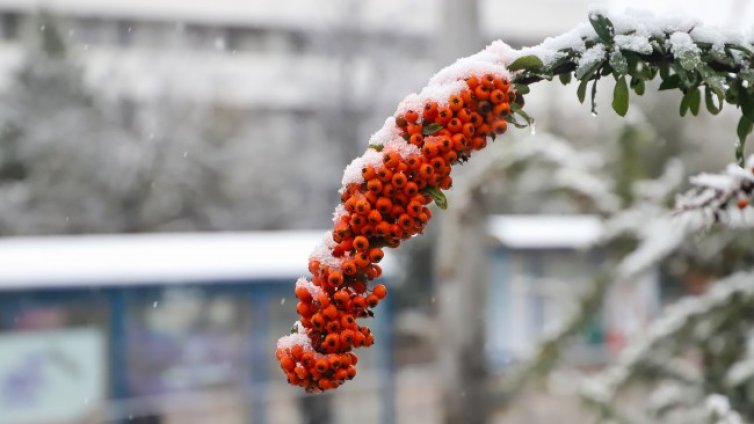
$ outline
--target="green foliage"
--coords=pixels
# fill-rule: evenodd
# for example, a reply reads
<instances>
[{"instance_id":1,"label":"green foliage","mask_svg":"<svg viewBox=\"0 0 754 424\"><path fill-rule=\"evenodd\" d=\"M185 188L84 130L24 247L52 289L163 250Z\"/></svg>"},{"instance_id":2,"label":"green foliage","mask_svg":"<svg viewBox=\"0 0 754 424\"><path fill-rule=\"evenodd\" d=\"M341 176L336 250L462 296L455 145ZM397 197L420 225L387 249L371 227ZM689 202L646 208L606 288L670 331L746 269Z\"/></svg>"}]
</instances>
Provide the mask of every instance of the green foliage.
<instances>
[{"instance_id":1,"label":"green foliage","mask_svg":"<svg viewBox=\"0 0 754 424\"><path fill-rule=\"evenodd\" d=\"M426 136L431 135L437 132L443 128L444 127L440 124L436 123L432 123L423 128L422 133L422 134Z\"/></svg>"},{"instance_id":2,"label":"green foliage","mask_svg":"<svg viewBox=\"0 0 754 424\"><path fill-rule=\"evenodd\" d=\"M534 70L542 68L544 65L541 59L533 54L528 56L523 56L517 59L508 66L508 69L512 71L525 70Z\"/></svg>"},{"instance_id":3,"label":"green foliage","mask_svg":"<svg viewBox=\"0 0 754 424\"><path fill-rule=\"evenodd\" d=\"M659 90L679 90L682 95L678 111L681 116L699 114L703 100L707 111L714 115L718 114L727 103L741 110L742 116L738 126L737 159L743 165L743 147L754 123L754 71L751 67L754 54L750 45L727 43L724 48L714 47L709 43L696 42L696 49L686 49L676 55L669 47L670 33L648 37L653 51L641 53L620 48L615 42L616 30L609 18L598 13L592 13L588 18L598 37L584 40L586 48L604 48L605 54L604 59L591 62L584 66L578 66L582 53L569 48L558 51L558 59L546 64L534 55L521 57L511 64L510 69L517 72L513 80L517 88L543 80L551 80L556 77L564 84L568 84L575 78L578 82L577 96L580 102L585 102L588 85L592 82L591 91L592 113L596 110L595 104L597 81L601 78L612 74L617 81L613 94L612 107L618 115L624 116L628 109L630 88L638 95L645 93L646 81L654 80L658 75L660 80Z\"/></svg>"},{"instance_id":4,"label":"green foliage","mask_svg":"<svg viewBox=\"0 0 754 424\"><path fill-rule=\"evenodd\" d=\"M445 195L439 188L435 187L427 187L420 192L431 197L439 208L443 210L447 209L448 205L447 199Z\"/></svg>"},{"instance_id":5,"label":"green foliage","mask_svg":"<svg viewBox=\"0 0 754 424\"><path fill-rule=\"evenodd\" d=\"M625 76L621 76L617 81L614 91L612 106L616 113L621 116L625 116L627 112L629 104L629 96L628 85Z\"/></svg>"}]
</instances>

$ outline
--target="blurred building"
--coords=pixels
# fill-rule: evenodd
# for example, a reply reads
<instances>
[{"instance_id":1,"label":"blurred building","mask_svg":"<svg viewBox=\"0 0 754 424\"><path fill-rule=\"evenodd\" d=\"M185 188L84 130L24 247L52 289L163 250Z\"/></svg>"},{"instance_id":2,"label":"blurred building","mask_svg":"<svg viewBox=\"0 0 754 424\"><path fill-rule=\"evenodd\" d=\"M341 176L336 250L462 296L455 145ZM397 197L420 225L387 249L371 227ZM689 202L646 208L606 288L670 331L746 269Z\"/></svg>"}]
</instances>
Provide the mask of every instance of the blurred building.
<instances>
[{"instance_id":1,"label":"blurred building","mask_svg":"<svg viewBox=\"0 0 754 424\"><path fill-rule=\"evenodd\" d=\"M305 273L310 248L321 240L323 232L287 232L14 238L0 240L0 381L0 424L133 422L142 423L309 423L298 404L305 392L286 383L274 355L275 340L288 333L297 316L291 282ZM394 396L390 325L391 313L388 301L378 307L371 325L380 343L359 353L359 379L349 389L326 396L336 406L329 417L334 422L350 422L349 417L359 413L365 423L389 423L394 421ZM395 264L389 255L382 261L388 283Z\"/></svg>"},{"instance_id":2,"label":"blurred building","mask_svg":"<svg viewBox=\"0 0 754 424\"><path fill-rule=\"evenodd\" d=\"M400 0L378 1L342 0L316 4L305 0L221 1L124 1L58 0L54 1L0 0L0 78L7 79L7 72L20 58L19 41L26 21L42 10L59 18L63 34L69 39L84 67L87 82L107 96L140 104L167 96L189 101L254 111L244 116L269 129L269 138L291 135L278 130L284 127L305 129L308 139L343 138L356 149L404 95L421 87L436 68L437 53L443 49L436 35L451 23L441 22L441 0L419 0L408 5ZM531 6L526 2L501 3L491 1L481 2L479 29L483 41L502 37L514 45L529 44L566 29L583 18L585 1L563 3L551 0ZM560 11L534 19L512 19L512 16L532 16L555 7ZM321 134L323 117L336 121ZM337 122L346 120L353 128Z\"/></svg>"},{"instance_id":3,"label":"blurred building","mask_svg":"<svg viewBox=\"0 0 754 424\"><path fill-rule=\"evenodd\" d=\"M489 218L489 232L495 244L491 251L489 301L487 308L487 336L490 365L498 372L517 362L524 361L535 352L540 341L560 329L568 318L574 316L579 299L585 297L604 263L607 253L587 248L601 236L602 224L599 217L588 215L496 215ZM613 284L604 296L601 316L592 316L585 330L565 353L565 362L574 367L592 367L605 365L612 354L618 352L631 337L640 332L658 315L660 306L660 287L656 271L624 282Z\"/></svg>"}]
</instances>

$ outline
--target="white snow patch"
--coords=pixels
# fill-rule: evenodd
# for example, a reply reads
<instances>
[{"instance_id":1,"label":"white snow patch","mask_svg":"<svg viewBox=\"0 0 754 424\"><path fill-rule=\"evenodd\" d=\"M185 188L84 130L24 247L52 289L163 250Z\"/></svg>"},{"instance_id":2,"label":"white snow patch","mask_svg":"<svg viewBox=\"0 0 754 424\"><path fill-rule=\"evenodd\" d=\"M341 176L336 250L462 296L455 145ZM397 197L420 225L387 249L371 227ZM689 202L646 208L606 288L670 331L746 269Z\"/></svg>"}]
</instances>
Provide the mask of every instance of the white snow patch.
<instances>
[{"instance_id":1,"label":"white snow patch","mask_svg":"<svg viewBox=\"0 0 754 424\"><path fill-rule=\"evenodd\" d=\"M428 85L421 90L418 94L414 93L410 94L403 99L397 109L396 114L403 114L410 110L421 112L423 105L428 102L433 101L440 106L446 106L451 95L457 94L467 87L464 79L473 76L481 76L489 74L510 79L510 75L505 66L510 60L515 51L502 41L498 40L490 44L483 50L471 56L459 59L454 63L442 69L430 78Z\"/></svg>"},{"instance_id":2,"label":"white snow patch","mask_svg":"<svg viewBox=\"0 0 754 424\"><path fill-rule=\"evenodd\" d=\"M297 281L295 286L296 288L300 287L304 287L315 300L319 295L324 294L323 290L304 277L300 277Z\"/></svg>"},{"instance_id":3,"label":"white snow patch","mask_svg":"<svg viewBox=\"0 0 754 424\"><path fill-rule=\"evenodd\" d=\"M400 136L400 131L395 122L395 117L391 116L386 119L386 120L381 128L372 135L369 140L369 145L383 145L392 139Z\"/></svg>"},{"instance_id":4,"label":"white snow patch","mask_svg":"<svg viewBox=\"0 0 754 424\"><path fill-rule=\"evenodd\" d=\"M596 63L605 59L606 54L606 50L604 44L598 44L588 49L587 49L579 59L578 64L578 68L582 68L591 66Z\"/></svg>"},{"instance_id":5,"label":"white snow patch","mask_svg":"<svg viewBox=\"0 0 754 424\"><path fill-rule=\"evenodd\" d=\"M693 29L690 34L691 38L696 42L708 43L712 45L712 49L719 52L724 52L724 47L726 43L737 39L739 42L743 42L742 37L730 32L723 32L723 30L713 27L700 26Z\"/></svg>"},{"instance_id":6,"label":"white snow patch","mask_svg":"<svg viewBox=\"0 0 754 424\"><path fill-rule=\"evenodd\" d=\"M419 154L421 153L420 149L416 146L412 144L408 143L401 137L396 137L385 144L383 152L396 152L404 159L408 158L409 156Z\"/></svg>"},{"instance_id":7,"label":"white snow patch","mask_svg":"<svg viewBox=\"0 0 754 424\"><path fill-rule=\"evenodd\" d=\"M336 207L333 213L333 217L332 220L334 223L338 223L343 216L347 215L347 211L345 207L342 203L339 203Z\"/></svg>"},{"instance_id":8,"label":"white snow patch","mask_svg":"<svg viewBox=\"0 0 754 424\"><path fill-rule=\"evenodd\" d=\"M710 394L705 400L705 406L712 419L711 423L716 424L742 424L743 422L740 416L736 411L732 409L729 400L726 396L719 394Z\"/></svg>"},{"instance_id":9,"label":"white snow patch","mask_svg":"<svg viewBox=\"0 0 754 424\"><path fill-rule=\"evenodd\" d=\"M362 184L364 180L362 173L363 169L371 166L376 168L383 163L383 154L373 149L368 149L361 157L357 157L345 168L342 179L340 192L343 193L350 184Z\"/></svg>"},{"instance_id":10,"label":"white snow patch","mask_svg":"<svg viewBox=\"0 0 754 424\"><path fill-rule=\"evenodd\" d=\"M621 49L636 52L643 54L652 54L653 48L647 36L633 34L627 35L619 34L614 37L616 46Z\"/></svg>"},{"instance_id":11,"label":"white snow patch","mask_svg":"<svg viewBox=\"0 0 754 424\"><path fill-rule=\"evenodd\" d=\"M436 87L454 83L460 80L463 80L471 76L482 76L486 74L492 74L496 76L509 78L510 76L504 65L485 60L479 60L487 56L483 50L481 53L470 57L459 59L453 64L442 69L430 79L428 87Z\"/></svg>"},{"instance_id":12,"label":"white snow patch","mask_svg":"<svg viewBox=\"0 0 754 424\"><path fill-rule=\"evenodd\" d=\"M699 48L694 42L690 35L686 32L677 31L671 34L669 40L671 47L671 51L677 56L687 52L695 53L699 53Z\"/></svg>"},{"instance_id":13,"label":"white snow patch","mask_svg":"<svg viewBox=\"0 0 754 424\"><path fill-rule=\"evenodd\" d=\"M754 357L750 357L734 364L728 371L726 377L726 382L732 386L737 386L743 383L754 379Z\"/></svg>"},{"instance_id":14,"label":"white snow patch","mask_svg":"<svg viewBox=\"0 0 754 424\"><path fill-rule=\"evenodd\" d=\"M754 208L748 206L739 210L736 200L740 198L750 198L748 191L754 182L754 173L752 173L752 163L754 163L754 155L747 159L747 167L744 169L735 164L730 164L723 173L715 174L700 174L689 179L695 187L676 198L676 209L680 214L689 215L694 215L710 224L717 222L732 228L749 228L754 226Z\"/></svg>"},{"instance_id":15,"label":"white snow patch","mask_svg":"<svg viewBox=\"0 0 754 424\"><path fill-rule=\"evenodd\" d=\"M335 270L340 270L340 260L332 255L332 251L336 244L332 237L332 233L328 231L324 233L322 242L315 246L309 258L319 261L321 265L325 265Z\"/></svg>"},{"instance_id":16,"label":"white snow patch","mask_svg":"<svg viewBox=\"0 0 754 424\"><path fill-rule=\"evenodd\" d=\"M302 347L304 351L314 351L310 338L306 335L305 330L299 321L296 321L294 325L296 326L298 332L279 338L276 345L277 349L286 350L290 351L293 347L298 345Z\"/></svg>"},{"instance_id":17,"label":"white snow patch","mask_svg":"<svg viewBox=\"0 0 754 424\"><path fill-rule=\"evenodd\" d=\"M735 179L728 175L703 173L690 178L690 182L694 185L702 187L705 187L721 191L728 191L733 189L737 186Z\"/></svg>"},{"instance_id":18,"label":"white snow patch","mask_svg":"<svg viewBox=\"0 0 754 424\"><path fill-rule=\"evenodd\" d=\"M512 61L520 57L530 55L534 55L540 58L546 66L551 64L555 61L563 56L562 50L570 49L580 53L586 49L585 45L585 41L596 37L596 34L591 26L582 22L576 28L558 36L546 38L541 44L534 46L526 47L514 52L510 55Z\"/></svg>"},{"instance_id":19,"label":"white snow patch","mask_svg":"<svg viewBox=\"0 0 754 424\"><path fill-rule=\"evenodd\" d=\"M448 83L427 86L418 94L413 93L406 97L399 105L396 112L397 115L404 114L410 110L421 112L424 104L431 101L435 102L442 107L448 105L448 99L451 95L458 94L467 87L465 81L461 80Z\"/></svg>"}]
</instances>

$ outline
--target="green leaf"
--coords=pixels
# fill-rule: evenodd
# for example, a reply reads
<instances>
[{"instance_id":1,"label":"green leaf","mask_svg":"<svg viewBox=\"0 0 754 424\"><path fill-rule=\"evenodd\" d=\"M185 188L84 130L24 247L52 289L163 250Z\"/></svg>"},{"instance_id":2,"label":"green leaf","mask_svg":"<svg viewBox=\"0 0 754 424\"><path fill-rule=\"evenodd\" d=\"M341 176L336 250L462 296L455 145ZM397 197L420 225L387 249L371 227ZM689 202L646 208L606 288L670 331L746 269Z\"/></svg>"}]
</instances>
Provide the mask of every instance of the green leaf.
<instances>
[{"instance_id":1,"label":"green leaf","mask_svg":"<svg viewBox=\"0 0 754 424\"><path fill-rule=\"evenodd\" d=\"M593 27L599 38L608 43L612 43L615 31L612 22L606 17L600 14L590 14L589 18L590 22Z\"/></svg>"},{"instance_id":2,"label":"green leaf","mask_svg":"<svg viewBox=\"0 0 754 424\"><path fill-rule=\"evenodd\" d=\"M676 57L677 62L678 62L684 70L690 71L694 69L701 64L701 59L698 51L688 50L683 50L680 55Z\"/></svg>"},{"instance_id":3,"label":"green leaf","mask_svg":"<svg viewBox=\"0 0 754 424\"><path fill-rule=\"evenodd\" d=\"M591 111L592 115L597 115L596 107L597 107L596 101L597 87L597 83L599 79L598 77L597 79L595 79L592 85L591 96Z\"/></svg>"},{"instance_id":4,"label":"green leaf","mask_svg":"<svg viewBox=\"0 0 754 424\"><path fill-rule=\"evenodd\" d=\"M603 65L604 60L599 60L588 65L577 68L575 73L575 77L580 80L590 79L593 74Z\"/></svg>"},{"instance_id":5,"label":"green leaf","mask_svg":"<svg viewBox=\"0 0 754 424\"><path fill-rule=\"evenodd\" d=\"M584 79L586 80L581 81L581 82L577 90L577 94L579 101L583 104L585 100L587 84L588 84L588 80Z\"/></svg>"},{"instance_id":6,"label":"green leaf","mask_svg":"<svg viewBox=\"0 0 754 424\"><path fill-rule=\"evenodd\" d=\"M738 75L741 80L746 81L748 82L749 86L750 87L754 87L754 70L750 69L746 70L744 70L740 71Z\"/></svg>"},{"instance_id":7,"label":"green leaf","mask_svg":"<svg viewBox=\"0 0 754 424\"><path fill-rule=\"evenodd\" d=\"M716 115L719 113L722 107L722 103L719 102L719 106L715 104L712 91L709 86L705 86L705 104L707 109L711 114ZM719 97L718 100L719 101Z\"/></svg>"},{"instance_id":8,"label":"green leaf","mask_svg":"<svg viewBox=\"0 0 754 424\"><path fill-rule=\"evenodd\" d=\"M666 47L665 49L664 44L665 40L660 40L652 36L651 40L651 44L654 50L664 56L667 52Z\"/></svg>"},{"instance_id":9,"label":"green leaf","mask_svg":"<svg viewBox=\"0 0 754 424\"><path fill-rule=\"evenodd\" d=\"M731 84L728 89L725 93L725 100L729 103L735 105L739 105L740 93L740 89L739 91L740 85L738 84Z\"/></svg>"},{"instance_id":10,"label":"green leaf","mask_svg":"<svg viewBox=\"0 0 754 424\"><path fill-rule=\"evenodd\" d=\"M646 86L644 81L645 80L632 78L630 83L630 87L634 90L637 95L643 95L645 91Z\"/></svg>"},{"instance_id":11,"label":"green leaf","mask_svg":"<svg viewBox=\"0 0 754 424\"><path fill-rule=\"evenodd\" d=\"M687 113L689 108L688 95L684 95L682 98L680 105L679 113L681 117L685 117L686 113Z\"/></svg>"},{"instance_id":12,"label":"green leaf","mask_svg":"<svg viewBox=\"0 0 754 424\"><path fill-rule=\"evenodd\" d=\"M625 57L628 67L628 73L633 75L635 73L640 57L637 52L630 51L626 51L620 50L621 54Z\"/></svg>"},{"instance_id":13,"label":"green leaf","mask_svg":"<svg viewBox=\"0 0 754 424\"><path fill-rule=\"evenodd\" d=\"M712 74L708 74L704 77L705 85L708 87L716 94L721 101L725 96L725 78L718 75Z\"/></svg>"},{"instance_id":14,"label":"green leaf","mask_svg":"<svg viewBox=\"0 0 754 424\"><path fill-rule=\"evenodd\" d=\"M565 65L570 64L571 60L571 55L573 52L573 50L569 48L564 48L566 49L559 50L557 58L550 63L547 67L555 72L553 73L558 73L563 70L559 69Z\"/></svg>"},{"instance_id":15,"label":"green leaf","mask_svg":"<svg viewBox=\"0 0 754 424\"><path fill-rule=\"evenodd\" d=\"M664 62L660 64L660 66L659 71L661 79L667 79L670 75L670 67L668 63Z\"/></svg>"},{"instance_id":16,"label":"green leaf","mask_svg":"<svg viewBox=\"0 0 754 424\"><path fill-rule=\"evenodd\" d=\"M564 85L566 85L570 83L572 78L572 73L570 72L567 72L559 74L559 78L560 82Z\"/></svg>"},{"instance_id":17,"label":"green leaf","mask_svg":"<svg viewBox=\"0 0 754 424\"><path fill-rule=\"evenodd\" d=\"M294 334L298 333L298 329L297 324L293 324L291 328L290 329L289 334Z\"/></svg>"},{"instance_id":18,"label":"green leaf","mask_svg":"<svg viewBox=\"0 0 754 424\"><path fill-rule=\"evenodd\" d=\"M515 83L514 85L514 89L516 93L522 95L527 94L530 92L530 88L528 85L519 83Z\"/></svg>"},{"instance_id":19,"label":"green leaf","mask_svg":"<svg viewBox=\"0 0 754 424\"><path fill-rule=\"evenodd\" d=\"M515 119L514 115L510 114L512 115L505 116L503 119L510 124L515 126L515 127L520 129L528 127L528 124L525 124L521 123Z\"/></svg>"},{"instance_id":20,"label":"green leaf","mask_svg":"<svg viewBox=\"0 0 754 424\"><path fill-rule=\"evenodd\" d=\"M528 125L529 125L533 124L535 120L529 115L524 111L520 105L514 104L515 105L511 105L511 110L513 113L518 115L526 121Z\"/></svg>"},{"instance_id":21,"label":"green leaf","mask_svg":"<svg viewBox=\"0 0 754 424\"><path fill-rule=\"evenodd\" d=\"M437 123L432 123L432 124L425 126L422 130L422 134L426 136L431 135L439 131L443 128L443 126Z\"/></svg>"},{"instance_id":22,"label":"green leaf","mask_svg":"<svg viewBox=\"0 0 754 424\"><path fill-rule=\"evenodd\" d=\"M754 56L754 52L751 50L741 45L735 44L726 44L726 48L727 48L740 51L744 53L750 57Z\"/></svg>"},{"instance_id":23,"label":"green leaf","mask_svg":"<svg viewBox=\"0 0 754 424\"><path fill-rule=\"evenodd\" d=\"M675 61L671 66L680 79L680 87L687 88L692 86L692 79L694 79L690 73L684 68Z\"/></svg>"},{"instance_id":24,"label":"green leaf","mask_svg":"<svg viewBox=\"0 0 754 424\"><path fill-rule=\"evenodd\" d=\"M544 64L540 58L535 55L528 55L520 57L507 66L509 71L528 70L533 70L543 68Z\"/></svg>"},{"instance_id":25,"label":"green leaf","mask_svg":"<svg viewBox=\"0 0 754 424\"><path fill-rule=\"evenodd\" d=\"M744 150L747 138L754 128L754 123L746 118L746 116L742 116L739 121L737 128L738 140L735 147L735 152L736 158L740 166L744 167Z\"/></svg>"},{"instance_id":26,"label":"green leaf","mask_svg":"<svg viewBox=\"0 0 754 424\"><path fill-rule=\"evenodd\" d=\"M658 71L656 68L649 63L641 60L640 59L637 63L635 74L640 78L644 80L649 80L653 79L656 75Z\"/></svg>"},{"instance_id":27,"label":"green leaf","mask_svg":"<svg viewBox=\"0 0 754 424\"><path fill-rule=\"evenodd\" d=\"M439 188L435 187L427 187L421 190L421 192L426 195L428 195L433 199L435 203L440 209L445 210L448 206L447 199L443 192Z\"/></svg>"},{"instance_id":28,"label":"green leaf","mask_svg":"<svg viewBox=\"0 0 754 424\"><path fill-rule=\"evenodd\" d=\"M622 75L626 75L628 72L628 62L620 50L614 50L610 56L609 61L610 65L617 74Z\"/></svg>"},{"instance_id":29,"label":"green leaf","mask_svg":"<svg viewBox=\"0 0 754 424\"><path fill-rule=\"evenodd\" d=\"M378 151L376 152L380 152L383 150L384 146L380 144L371 144L368 146L370 150L371 149Z\"/></svg>"},{"instance_id":30,"label":"green leaf","mask_svg":"<svg viewBox=\"0 0 754 424\"><path fill-rule=\"evenodd\" d=\"M659 91L680 88L681 84L681 79L679 75L675 74L669 76L662 81L658 89Z\"/></svg>"},{"instance_id":31,"label":"green leaf","mask_svg":"<svg viewBox=\"0 0 754 424\"><path fill-rule=\"evenodd\" d=\"M741 108L743 114L749 121L754 122L754 98L749 92L747 88L741 87L739 90L739 104Z\"/></svg>"},{"instance_id":32,"label":"green leaf","mask_svg":"<svg viewBox=\"0 0 754 424\"><path fill-rule=\"evenodd\" d=\"M701 100L701 96L699 88L693 88L685 95L689 97L688 101L688 105L689 109L694 116L698 115L700 108Z\"/></svg>"},{"instance_id":33,"label":"green leaf","mask_svg":"<svg viewBox=\"0 0 754 424\"><path fill-rule=\"evenodd\" d=\"M629 105L629 94L628 87L625 76L622 76L617 80L614 91L613 96L612 106L616 113L622 117L626 115Z\"/></svg>"}]
</instances>

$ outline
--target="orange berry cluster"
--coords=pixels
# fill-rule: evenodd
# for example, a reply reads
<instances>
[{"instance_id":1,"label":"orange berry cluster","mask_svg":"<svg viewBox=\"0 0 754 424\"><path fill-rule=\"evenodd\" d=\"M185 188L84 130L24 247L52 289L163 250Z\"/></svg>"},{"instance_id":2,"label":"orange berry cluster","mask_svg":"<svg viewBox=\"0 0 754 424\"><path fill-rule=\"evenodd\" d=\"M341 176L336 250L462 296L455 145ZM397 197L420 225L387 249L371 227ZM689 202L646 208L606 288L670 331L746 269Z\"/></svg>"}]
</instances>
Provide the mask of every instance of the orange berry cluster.
<instances>
[{"instance_id":1,"label":"orange berry cluster","mask_svg":"<svg viewBox=\"0 0 754 424\"><path fill-rule=\"evenodd\" d=\"M423 103L420 110L409 109L394 118L395 133L406 141L397 140L409 149L396 149L391 146L371 146L379 152L381 161L363 166L359 183L348 183L342 188L340 213L336 215L332 235L331 256L336 262L311 258L309 264L312 279L296 286L297 310L300 315L298 335L305 335L310 343L279 343L276 355L290 383L314 391L335 388L356 375L357 356L351 352L353 348L373 345L374 339L368 327L358 325L355 319L373 316L372 310L388 294L385 286L377 283L370 291L367 283L380 277L382 270L378 264L383 257L383 247L398 247L400 242L422 232L433 215L427 206L433 199L431 190L448 189L452 186L451 166L468 159L472 151L485 148L488 136L503 134L507 129L506 117L510 112L510 104L516 98L506 77L489 74L465 78L465 87L441 104L431 100Z\"/></svg>"}]
</instances>

